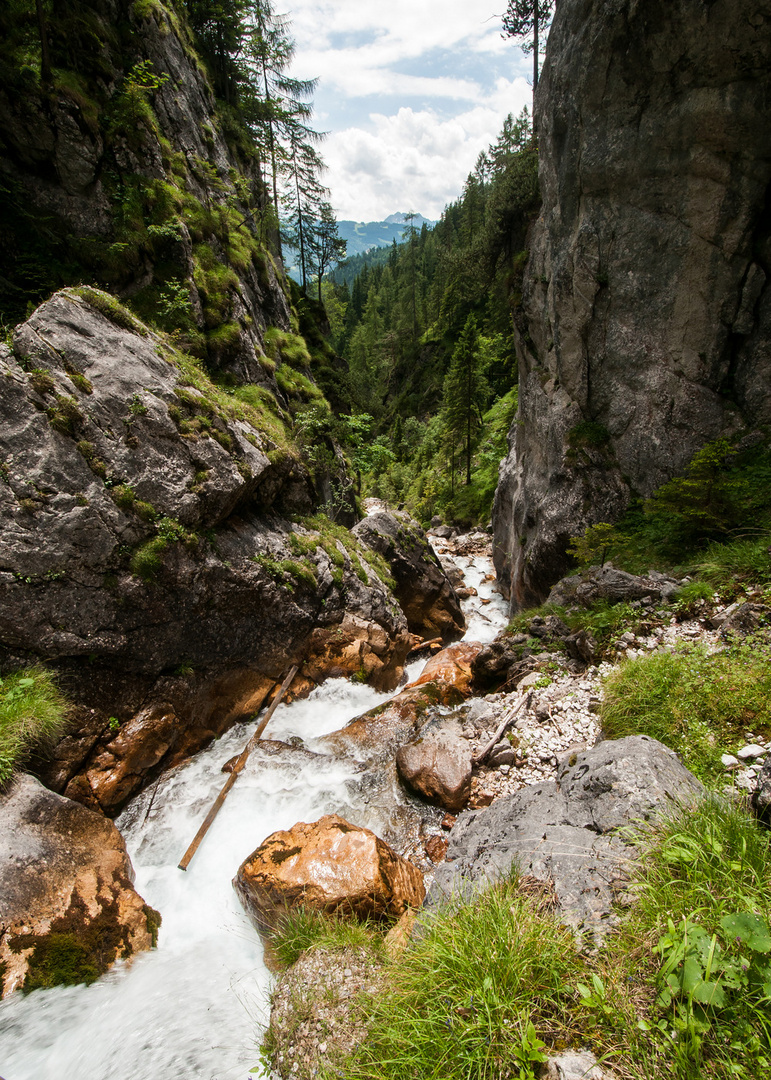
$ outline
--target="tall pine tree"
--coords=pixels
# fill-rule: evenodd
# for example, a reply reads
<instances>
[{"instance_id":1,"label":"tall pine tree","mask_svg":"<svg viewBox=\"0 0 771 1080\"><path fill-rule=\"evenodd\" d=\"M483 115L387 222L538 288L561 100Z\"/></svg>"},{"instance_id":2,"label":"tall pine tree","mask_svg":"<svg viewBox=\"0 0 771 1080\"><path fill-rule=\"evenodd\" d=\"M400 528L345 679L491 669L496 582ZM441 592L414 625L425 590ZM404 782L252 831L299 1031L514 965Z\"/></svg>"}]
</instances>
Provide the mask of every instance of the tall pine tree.
<instances>
[{"instance_id":1,"label":"tall pine tree","mask_svg":"<svg viewBox=\"0 0 771 1080\"><path fill-rule=\"evenodd\" d=\"M443 399L444 425L453 442L459 441L463 444L466 461L466 484L471 484L471 465L473 438L482 423L482 412L487 402L488 388L481 362L477 324L473 316L469 316L458 341L444 382Z\"/></svg>"}]
</instances>

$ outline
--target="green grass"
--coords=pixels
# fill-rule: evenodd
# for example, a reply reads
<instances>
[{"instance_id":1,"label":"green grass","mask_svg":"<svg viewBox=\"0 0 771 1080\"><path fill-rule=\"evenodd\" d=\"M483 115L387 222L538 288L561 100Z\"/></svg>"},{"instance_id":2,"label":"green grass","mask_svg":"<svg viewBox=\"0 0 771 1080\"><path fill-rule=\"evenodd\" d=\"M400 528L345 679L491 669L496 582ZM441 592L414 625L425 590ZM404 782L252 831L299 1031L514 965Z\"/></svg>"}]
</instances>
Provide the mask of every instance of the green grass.
<instances>
[{"instance_id":1,"label":"green grass","mask_svg":"<svg viewBox=\"0 0 771 1080\"><path fill-rule=\"evenodd\" d=\"M0 679L0 786L7 782L15 770L32 750L42 747L61 736L68 725L68 702L58 688L52 674L38 666L17 671Z\"/></svg>"},{"instance_id":2,"label":"green grass","mask_svg":"<svg viewBox=\"0 0 771 1080\"><path fill-rule=\"evenodd\" d=\"M558 923L548 904L534 904L514 877L480 894L473 902L453 904L434 913L423 913L409 948L387 970L386 989L369 1004L369 1035L343 1070L348 1080L486 1080L501 1077L532 1077L548 1046L563 1045L580 1034L571 1019L570 1007L577 999L576 981L586 968L571 931Z\"/></svg>"},{"instance_id":3,"label":"green grass","mask_svg":"<svg viewBox=\"0 0 771 1080\"><path fill-rule=\"evenodd\" d=\"M290 559L277 559L265 554L252 556L252 560L260 565L280 584L287 586L293 591L295 584L301 584L312 591L318 587L315 565L309 561L303 562Z\"/></svg>"},{"instance_id":4,"label":"green grass","mask_svg":"<svg viewBox=\"0 0 771 1080\"><path fill-rule=\"evenodd\" d=\"M605 680L601 719L604 734L611 739L643 733L659 740L676 751L686 766L707 785L715 785L726 778L720 759L721 753L735 751L744 740L747 730L759 735L771 735L771 665L768 644L750 639L717 653L709 654L704 646L686 644L673 653L661 652L625 662Z\"/></svg>"},{"instance_id":5,"label":"green grass","mask_svg":"<svg viewBox=\"0 0 771 1080\"><path fill-rule=\"evenodd\" d=\"M462 1080L535 1079L546 1056L567 1047L590 1049L623 1080L751 1080L767 1074L771 1062L771 837L743 807L709 795L695 807L677 809L628 839L639 848L630 884L633 903L599 951L581 953L575 936L552 914L548 886L533 888L533 880L514 876L465 902L421 914L409 948L385 964L384 988L359 1003L368 1023L367 1037L334 1074L352 1080ZM332 944L342 926L327 927L323 917L300 914L277 944L283 963L292 964L305 948Z\"/></svg>"},{"instance_id":6,"label":"green grass","mask_svg":"<svg viewBox=\"0 0 771 1080\"><path fill-rule=\"evenodd\" d=\"M336 914L328 915L306 908L299 908L288 911L277 930L271 935L271 950L280 967L289 967L295 963L302 953L311 948L340 949L351 947L364 947L382 959L384 947L384 937L382 925L351 919Z\"/></svg>"},{"instance_id":7,"label":"green grass","mask_svg":"<svg viewBox=\"0 0 771 1080\"><path fill-rule=\"evenodd\" d=\"M633 885L635 903L618 934L610 939L606 952L598 957L602 990L585 1003L589 1030L600 1049L613 1047L634 1076L691 1080L756 1080L771 1068L771 932L771 850L769 834L745 808L710 796L694 809L677 811L639 838L640 854Z\"/></svg>"}]
</instances>

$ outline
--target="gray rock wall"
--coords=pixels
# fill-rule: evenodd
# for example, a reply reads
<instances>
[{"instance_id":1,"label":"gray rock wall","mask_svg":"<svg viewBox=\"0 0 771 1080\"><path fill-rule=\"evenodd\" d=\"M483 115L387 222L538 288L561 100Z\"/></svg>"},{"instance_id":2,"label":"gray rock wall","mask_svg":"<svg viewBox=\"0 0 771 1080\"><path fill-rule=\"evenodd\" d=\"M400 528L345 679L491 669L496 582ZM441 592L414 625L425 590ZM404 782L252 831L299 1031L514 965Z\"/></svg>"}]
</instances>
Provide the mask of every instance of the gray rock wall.
<instances>
[{"instance_id":1,"label":"gray rock wall","mask_svg":"<svg viewBox=\"0 0 771 1080\"><path fill-rule=\"evenodd\" d=\"M317 506L310 478L298 454L271 441L258 410L239 410L237 399L219 391L193 366L138 322L135 331L111 320L73 289L57 293L15 330L13 350L0 344L0 672L42 660L58 668L62 687L78 706L73 729L40 772L47 784L93 807L114 813L155 771L182 760L240 718L252 715L294 662L305 662L292 690L298 694L329 675L356 674L385 689L397 685L410 642L406 620L389 591L367 564L366 551L342 529L311 530L281 515L305 515ZM111 298L91 292L98 304Z\"/></svg>"},{"instance_id":2,"label":"gray rock wall","mask_svg":"<svg viewBox=\"0 0 771 1080\"><path fill-rule=\"evenodd\" d=\"M771 129L771 4L766 0L562 0L557 8L536 103L543 209L530 237L519 330L520 404L494 510L496 568L514 607L540 601L567 567L564 551L568 539L593 523L618 519L634 494L645 496L686 467L695 451L710 440L771 420Z\"/></svg>"}]
</instances>

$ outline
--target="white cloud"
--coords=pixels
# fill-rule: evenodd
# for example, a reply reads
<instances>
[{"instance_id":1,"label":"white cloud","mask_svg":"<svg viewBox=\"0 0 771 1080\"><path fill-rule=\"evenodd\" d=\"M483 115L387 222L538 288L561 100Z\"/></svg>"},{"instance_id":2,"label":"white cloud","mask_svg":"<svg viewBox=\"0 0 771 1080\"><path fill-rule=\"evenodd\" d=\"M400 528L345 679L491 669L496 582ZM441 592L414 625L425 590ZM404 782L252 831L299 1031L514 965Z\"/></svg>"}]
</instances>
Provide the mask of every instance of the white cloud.
<instances>
[{"instance_id":1,"label":"white cloud","mask_svg":"<svg viewBox=\"0 0 771 1080\"><path fill-rule=\"evenodd\" d=\"M319 77L319 125L330 132L322 151L329 167L325 180L331 189L333 204L341 217L362 220L381 219L393 211L412 209L436 218L447 203L457 198L479 152L496 138L506 113L518 114L532 98L525 77L530 65L513 43L500 37L500 17L489 10L493 0L391 0L387 9L370 0L293 0L291 19L297 44L296 75Z\"/></svg>"},{"instance_id":2,"label":"white cloud","mask_svg":"<svg viewBox=\"0 0 771 1080\"><path fill-rule=\"evenodd\" d=\"M325 146L325 156L329 166L327 181L331 186L334 205L340 219L379 220L391 212L414 210L428 217L438 218L445 205L458 197L479 153L496 139L505 113L494 107L477 106L448 120L439 119L434 112L403 107L393 116L372 114L370 129L350 128L331 134ZM523 79L507 87L508 110L517 114L529 99L530 89Z\"/></svg>"}]
</instances>

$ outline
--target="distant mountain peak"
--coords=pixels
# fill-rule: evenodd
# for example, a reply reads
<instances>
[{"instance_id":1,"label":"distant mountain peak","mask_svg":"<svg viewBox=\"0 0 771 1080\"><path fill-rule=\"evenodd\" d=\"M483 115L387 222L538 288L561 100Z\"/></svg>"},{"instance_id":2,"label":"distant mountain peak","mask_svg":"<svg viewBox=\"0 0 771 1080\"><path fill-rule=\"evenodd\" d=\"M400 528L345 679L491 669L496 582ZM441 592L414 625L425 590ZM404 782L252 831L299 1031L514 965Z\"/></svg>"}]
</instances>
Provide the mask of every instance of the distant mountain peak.
<instances>
[{"instance_id":1,"label":"distant mountain peak","mask_svg":"<svg viewBox=\"0 0 771 1080\"><path fill-rule=\"evenodd\" d=\"M383 220L390 224L408 224L408 214L403 212L397 212L390 215ZM434 221L424 218L420 213L413 213L413 223L417 227L421 227L424 222L430 225L436 224Z\"/></svg>"}]
</instances>

